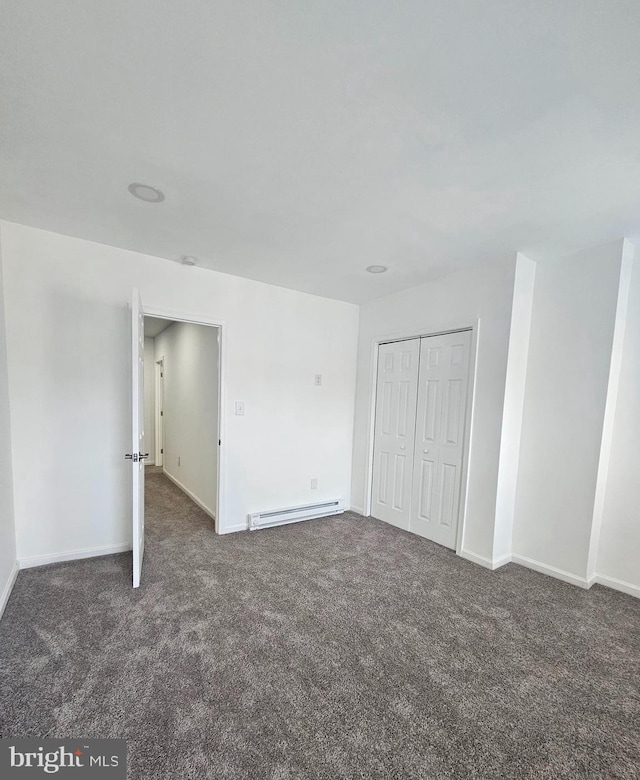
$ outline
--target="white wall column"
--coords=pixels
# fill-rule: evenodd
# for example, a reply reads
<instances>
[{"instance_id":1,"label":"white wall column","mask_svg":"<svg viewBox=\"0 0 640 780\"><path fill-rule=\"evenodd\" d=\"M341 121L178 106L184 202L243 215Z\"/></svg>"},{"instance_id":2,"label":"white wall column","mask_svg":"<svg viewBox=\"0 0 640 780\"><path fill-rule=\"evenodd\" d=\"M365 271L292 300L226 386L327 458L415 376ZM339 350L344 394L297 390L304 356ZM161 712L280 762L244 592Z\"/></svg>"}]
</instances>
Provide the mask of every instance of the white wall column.
<instances>
[{"instance_id":1,"label":"white wall column","mask_svg":"<svg viewBox=\"0 0 640 780\"><path fill-rule=\"evenodd\" d=\"M518 252L516 263L507 364L498 472L493 554L493 568L511 561L513 527L515 512L517 484L528 360L531 323L533 307L536 264Z\"/></svg>"},{"instance_id":2,"label":"white wall column","mask_svg":"<svg viewBox=\"0 0 640 780\"><path fill-rule=\"evenodd\" d=\"M13 491L13 479L8 367L7 359L5 322L5 301L3 289L3 271L2 248L0 245L0 617L3 612L17 575L18 570L16 554Z\"/></svg>"}]
</instances>

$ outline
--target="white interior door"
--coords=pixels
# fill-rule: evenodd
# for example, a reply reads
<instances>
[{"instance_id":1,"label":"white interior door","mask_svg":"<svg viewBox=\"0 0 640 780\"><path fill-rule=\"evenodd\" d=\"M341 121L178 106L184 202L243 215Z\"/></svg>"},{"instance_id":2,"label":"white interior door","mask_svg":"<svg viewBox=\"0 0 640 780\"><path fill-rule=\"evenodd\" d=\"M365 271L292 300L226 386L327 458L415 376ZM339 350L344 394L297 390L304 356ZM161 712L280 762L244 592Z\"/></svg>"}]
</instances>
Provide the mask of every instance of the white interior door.
<instances>
[{"instance_id":1,"label":"white interior door","mask_svg":"<svg viewBox=\"0 0 640 780\"><path fill-rule=\"evenodd\" d=\"M137 289L133 289L132 299L132 452L126 456L132 461L133 475L132 506L133 528L133 588L139 587L144 553L144 460L147 456L144 450L144 314L141 297Z\"/></svg>"},{"instance_id":2,"label":"white interior door","mask_svg":"<svg viewBox=\"0 0 640 780\"><path fill-rule=\"evenodd\" d=\"M413 495L409 530L455 550L460 500L471 337L470 331L421 338L414 465L413 470Z\"/></svg>"},{"instance_id":3,"label":"white interior door","mask_svg":"<svg viewBox=\"0 0 640 780\"><path fill-rule=\"evenodd\" d=\"M415 432L416 408L420 339L410 340L379 345L374 442L374 465L371 515L404 529L409 529Z\"/></svg>"}]
</instances>

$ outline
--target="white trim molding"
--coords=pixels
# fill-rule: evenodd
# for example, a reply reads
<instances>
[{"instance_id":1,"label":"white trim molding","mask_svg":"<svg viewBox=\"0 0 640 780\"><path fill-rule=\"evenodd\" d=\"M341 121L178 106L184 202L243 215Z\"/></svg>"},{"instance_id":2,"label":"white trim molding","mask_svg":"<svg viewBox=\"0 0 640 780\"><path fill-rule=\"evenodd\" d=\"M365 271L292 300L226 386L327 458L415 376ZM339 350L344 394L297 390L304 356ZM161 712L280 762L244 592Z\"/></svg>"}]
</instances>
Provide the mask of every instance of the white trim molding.
<instances>
[{"instance_id":1,"label":"white trim molding","mask_svg":"<svg viewBox=\"0 0 640 780\"><path fill-rule=\"evenodd\" d=\"M11 571L0 596L0 618L2 617L7 603L12 592L20 567L18 561L16 560Z\"/></svg>"},{"instance_id":2,"label":"white trim molding","mask_svg":"<svg viewBox=\"0 0 640 780\"><path fill-rule=\"evenodd\" d=\"M381 344L429 337L467 331L471 333L467 398L461 483L461 498L457 521L456 544L456 552L460 554L464 544L464 536L468 510L468 501L470 478L470 468L476 403L480 318L462 318L458 322L440 323L436 329L432 326L403 328L373 337L370 342L370 351L367 453L365 479L364 510L354 509L366 517L371 515L374 474L373 468L375 435L375 421L379 348Z\"/></svg>"},{"instance_id":3,"label":"white trim molding","mask_svg":"<svg viewBox=\"0 0 640 780\"><path fill-rule=\"evenodd\" d=\"M477 554L465 549L461 549L458 554L462 558L481 566L489 570L493 571L512 561L511 555L506 555L493 560Z\"/></svg>"},{"instance_id":4,"label":"white trim molding","mask_svg":"<svg viewBox=\"0 0 640 780\"><path fill-rule=\"evenodd\" d=\"M493 559L493 569L495 570L511 562L512 562L512 558L511 554L507 554Z\"/></svg>"},{"instance_id":5,"label":"white trim molding","mask_svg":"<svg viewBox=\"0 0 640 780\"><path fill-rule=\"evenodd\" d=\"M640 587L613 577L605 576L607 575L596 574L594 580L595 583L611 588L637 598L640 598Z\"/></svg>"},{"instance_id":6,"label":"white trim molding","mask_svg":"<svg viewBox=\"0 0 640 780\"><path fill-rule=\"evenodd\" d=\"M587 581L587 579L550 565L546 564L540 562L522 555L512 554L511 559L513 562L538 572L555 578L584 589L588 589L592 583Z\"/></svg>"},{"instance_id":7,"label":"white trim molding","mask_svg":"<svg viewBox=\"0 0 640 780\"><path fill-rule=\"evenodd\" d=\"M225 321L206 315L160 307L145 303L145 314L151 316L196 324L218 327L219 351L218 378L219 386L218 409L218 434L221 444L218 449L217 464L217 500L216 513L212 515L211 510L198 503L214 520L215 533L220 534L240 530L236 525L226 529L226 485L227 463L226 428L226 417L224 411L226 407L227 346L229 335L229 329Z\"/></svg>"},{"instance_id":8,"label":"white trim molding","mask_svg":"<svg viewBox=\"0 0 640 780\"><path fill-rule=\"evenodd\" d=\"M178 480L173 476L163 467L163 474L183 492L201 509L215 521L215 512L208 507L193 493L188 489Z\"/></svg>"},{"instance_id":9,"label":"white trim molding","mask_svg":"<svg viewBox=\"0 0 640 780\"><path fill-rule=\"evenodd\" d=\"M103 556L130 551L132 548L131 542L127 542L114 545L110 545L99 547L81 549L51 554L22 558L18 560L19 568L24 569L36 567L49 564Z\"/></svg>"},{"instance_id":10,"label":"white trim molding","mask_svg":"<svg viewBox=\"0 0 640 780\"><path fill-rule=\"evenodd\" d=\"M232 526L227 527L218 531L218 535L225 535L239 532L244 531L248 531L248 522L246 521L241 524L236 524Z\"/></svg>"}]
</instances>

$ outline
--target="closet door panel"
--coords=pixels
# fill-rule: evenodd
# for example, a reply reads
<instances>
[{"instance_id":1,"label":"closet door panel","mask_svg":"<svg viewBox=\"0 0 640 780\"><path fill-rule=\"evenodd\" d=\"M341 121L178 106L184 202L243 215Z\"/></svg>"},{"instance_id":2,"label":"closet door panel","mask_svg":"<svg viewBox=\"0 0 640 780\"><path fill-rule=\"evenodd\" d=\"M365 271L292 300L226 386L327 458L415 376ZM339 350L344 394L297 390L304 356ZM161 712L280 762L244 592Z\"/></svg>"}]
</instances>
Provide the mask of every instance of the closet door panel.
<instances>
[{"instance_id":1,"label":"closet door panel","mask_svg":"<svg viewBox=\"0 0 640 780\"><path fill-rule=\"evenodd\" d=\"M420 353L420 338L379 345L374 436L374 462L371 516L408 530L410 519L415 438L418 368Z\"/></svg>"},{"instance_id":2,"label":"closet door panel","mask_svg":"<svg viewBox=\"0 0 640 780\"><path fill-rule=\"evenodd\" d=\"M409 530L453 549L456 545L460 498L470 350L470 331L421 338L416 421L416 436L414 449L413 494Z\"/></svg>"}]
</instances>

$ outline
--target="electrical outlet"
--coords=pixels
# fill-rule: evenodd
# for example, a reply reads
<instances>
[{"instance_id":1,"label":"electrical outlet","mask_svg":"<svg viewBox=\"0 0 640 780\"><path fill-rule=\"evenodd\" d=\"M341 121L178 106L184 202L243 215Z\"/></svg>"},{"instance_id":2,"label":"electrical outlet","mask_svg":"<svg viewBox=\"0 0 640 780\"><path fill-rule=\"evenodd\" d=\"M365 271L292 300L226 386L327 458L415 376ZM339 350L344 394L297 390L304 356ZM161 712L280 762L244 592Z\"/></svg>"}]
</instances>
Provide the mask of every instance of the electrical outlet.
<instances>
[{"instance_id":1,"label":"electrical outlet","mask_svg":"<svg viewBox=\"0 0 640 780\"><path fill-rule=\"evenodd\" d=\"M311 489L317 489L318 485L318 481L317 478L312 478L311 481Z\"/></svg>"},{"instance_id":2,"label":"electrical outlet","mask_svg":"<svg viewBox=\"0 0 640 780\"><path fill-rule=\"evenodd\" d=\"M315 381L314 379L315 386L321 386L322 384L322 375L320 374L316 374L315 377Z\"/></svg>"}]
</instances>

